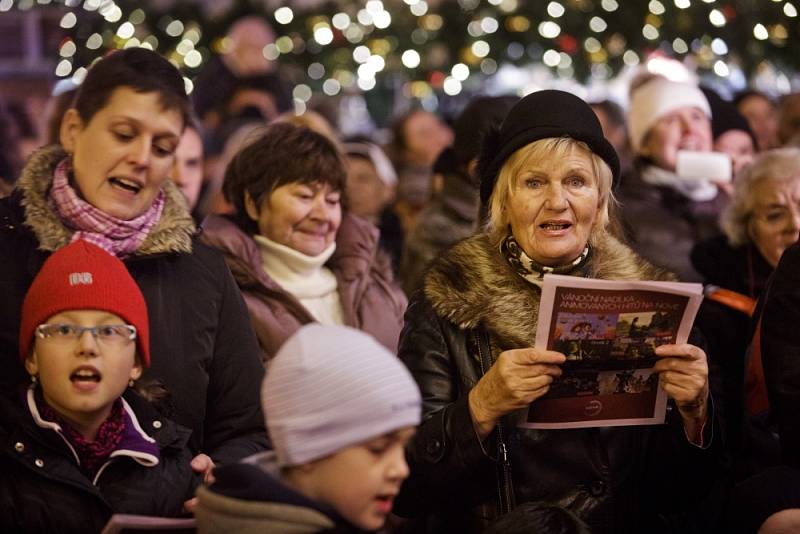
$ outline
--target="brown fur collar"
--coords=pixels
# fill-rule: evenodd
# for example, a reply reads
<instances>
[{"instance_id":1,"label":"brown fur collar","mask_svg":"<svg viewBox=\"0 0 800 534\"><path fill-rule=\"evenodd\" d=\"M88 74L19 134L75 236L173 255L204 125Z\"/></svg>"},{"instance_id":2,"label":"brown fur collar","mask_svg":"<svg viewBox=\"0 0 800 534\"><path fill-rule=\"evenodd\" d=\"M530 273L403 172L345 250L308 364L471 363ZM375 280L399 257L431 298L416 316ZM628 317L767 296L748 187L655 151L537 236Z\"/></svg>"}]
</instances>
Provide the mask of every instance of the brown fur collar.
<instances>
[{"instance_id":1,"label":"brown fur collar","mask_svg":"<svg viewBox=\"0 0 800 534\"><path fill-rule=\"evenodd\" d=\"M488 330L501 350L534 346L541 289L528 282L515 272L497 248L491 246L487 235L480 234L458 243L433 264L425 279L425 294L439 316L447 319L463 329L481 326ZM589 267L589 276L593 278L616 280L666 280L672 277L638 257L629 247L610 236L596 238Z\"/></svg>"},{"instance_id":2,"label":"brown fur collar","mask_svg":"<svg viewBox=\"0 0 800 534\"><path fill-rule=\"evenodd\" d=\"M25 209L25 225L32 229L38 240L40 250L54 251L69 243L73 232L64 226L58 217L49 207L47 197L55 167L66 155L61 146L53 145L41 149L32 154L19 179L16 186L22 193L22 203ZM171 181L167 180L165 184L166 202L160 219L147 236L138 250L136 255L147 255L163 253L192 253L192 238L196 229L181 192Z\"/></svg>"}]
</instances>

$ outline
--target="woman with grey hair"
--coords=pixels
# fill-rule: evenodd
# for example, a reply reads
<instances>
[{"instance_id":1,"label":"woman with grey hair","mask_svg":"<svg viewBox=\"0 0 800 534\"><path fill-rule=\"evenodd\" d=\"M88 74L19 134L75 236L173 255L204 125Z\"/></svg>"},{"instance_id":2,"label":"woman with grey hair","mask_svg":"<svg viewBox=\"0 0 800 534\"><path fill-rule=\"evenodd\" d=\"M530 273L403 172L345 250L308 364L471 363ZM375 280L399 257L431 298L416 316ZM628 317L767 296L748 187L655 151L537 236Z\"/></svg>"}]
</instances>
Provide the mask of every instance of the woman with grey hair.
<instances>
[{"instance_id":1,"label":"woman with grey hair","mask_svg":"<svg viewBox=\"0 0 800 534\"><path fill-rule=\"evenodd\" d=\"M781 148L762 153L749 168L737 177L730 203L721 215L721 225L726 235L697 244L691 254L693 266L704 278L706 285L706 298L696 322L707 338L710 352L726 357L712 363L721 370L724 403L729 448L741 453L746 462L742 467L746 472L777 460L777 443L768 432L758 432L763 425L752 426L741 418L746 409L752 415L763 414L767 408L763 382L751 379L746 389L742 387L745 382L746 353L752 337L751 319L755 306L783 252L800 237L800 148Z\"/></svg>"}]
</instances>

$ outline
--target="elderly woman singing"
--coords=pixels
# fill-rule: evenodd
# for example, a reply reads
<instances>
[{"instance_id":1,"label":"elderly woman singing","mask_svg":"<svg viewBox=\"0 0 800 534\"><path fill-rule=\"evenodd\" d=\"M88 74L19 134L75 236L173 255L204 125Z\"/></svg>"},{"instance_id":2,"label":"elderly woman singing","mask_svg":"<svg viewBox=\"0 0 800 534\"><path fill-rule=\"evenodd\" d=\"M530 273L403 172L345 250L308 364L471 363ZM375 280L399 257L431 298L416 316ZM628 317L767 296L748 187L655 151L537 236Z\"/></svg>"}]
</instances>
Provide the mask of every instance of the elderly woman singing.
<instances>
[{"instance_id":1,"label":"elderly woman singing","mask_svg":"<svg viewBox=\"0 0 800 534\"><path fill-rule=\"evenodd\" d=\"M424 397L424 421L409 448L411 476L398 499L398 513L414 517L414 530L479 532L485 523L523 502L547 502L565 506L578 514L596 532L654 532L666 527L686 531L686 509L703 490L715 453L711 446L714 422L709 393L706 354L697 345L664 345L657 349L660 384L671 399L666 425L541 431L514 427L507 416L544 396L566 358L563 354L534 348L542 278L547 273L617 280L654 280L670 278L641 259L610 233L611 186L619 173L618 159L587 103L563 91L545 90L528 95L513 108L498 131L487 134L480 159L481 199L490 209L486 231L459 243L434 263L406 313L399 354L417 380Z\"/></svg>"}]
</instances>

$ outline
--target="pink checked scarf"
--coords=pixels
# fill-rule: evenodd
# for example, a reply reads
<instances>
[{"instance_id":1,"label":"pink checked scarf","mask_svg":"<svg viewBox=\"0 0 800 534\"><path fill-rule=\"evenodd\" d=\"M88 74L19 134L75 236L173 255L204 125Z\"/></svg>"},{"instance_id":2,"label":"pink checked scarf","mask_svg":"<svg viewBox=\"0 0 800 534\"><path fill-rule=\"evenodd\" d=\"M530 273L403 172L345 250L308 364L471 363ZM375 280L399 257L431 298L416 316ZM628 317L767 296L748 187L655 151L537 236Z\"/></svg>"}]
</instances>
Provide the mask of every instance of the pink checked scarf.
<instances>
[{"instance_id":1,"label":"pink checked scarf","mask_svg":"<svg viewBox=\"0 0 800 534\"><path fill-rule=\"evenodd\" d=\"M75 230L70 242L83 239L100 247L119 258L123 259L133 254L143 242L152 228L160 219L165 202L165 194L163 190L159 192L150 208L141 215L131 220L123 220L113 217L93 206L79 197L74 188L69 184L70 160L66 158L56 166L49 196L49 205L68 228Z\"/></svg>"}]
</instances>

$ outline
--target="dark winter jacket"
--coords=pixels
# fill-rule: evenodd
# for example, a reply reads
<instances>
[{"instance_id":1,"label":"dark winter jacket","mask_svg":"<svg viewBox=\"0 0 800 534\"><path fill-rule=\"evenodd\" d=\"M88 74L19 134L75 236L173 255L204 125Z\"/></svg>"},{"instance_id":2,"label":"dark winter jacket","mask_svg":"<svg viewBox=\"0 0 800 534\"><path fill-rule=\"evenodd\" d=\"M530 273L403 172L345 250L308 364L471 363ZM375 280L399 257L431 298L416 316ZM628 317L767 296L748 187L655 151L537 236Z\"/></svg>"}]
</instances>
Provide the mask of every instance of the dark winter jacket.
<instances>
[{"instance_id":1,"label":"dark winter jacket","mask_svg":"<svg viewBox=\"0 0 800 534\"><path fill-rule=\"evenodd\" d=\"M769 450L760 451L760 444L773 449L772 439L767 436L752 435L753 428L742 417L745 410L745 369L747 354L753 334L754 325L749 314L707 297L701 305L695 324L702 332L706 340L722 385L721 395L716 396L717 407L725 418L726 442L730 450L738 452L744 445L748 450L744 454L759 464L760 460L751 455L771 454ZM723 235L697 244L691 254L692 263L706 284L730 290L755 301L761 296L773 269L752 244L732 248ZM743 438L758 440L752 443L742 443ZM747 436L743 436L746 429Z\"/></svg>"},{"instance_id":2,"label":"dark winter jacket","mask_svg":"<svg viewBox=\"0 0 800 534\"><path fill-rule=\"evenodd\" d=\"M708 483L708 471L713 469L713 408L704 432L704 450L687 442L678 410L668 410L667 425L559 430L529 430L517 428L504 419L483 443L477 439L469 413L468 394L502 350L534 346L541 289L520 277L483 233L459 243L434 263L426 278L424 291L416 294L406 314L399 355L411 371L423 393L423 421L408 450L411 475L402 488L396 508L398 515L418 517L414 531L479 532L486 522L511 509L515 502L546 501L570 508L590 525L595 533L660 532L666 520L661 515L689 505ZM602 279L625 280L663 279L664 275L616 240L608 236L595 243L589 265L578 274ZM691 526L683 524L676 528L691 532Z\"/></svg>"},{"instance_id":3,"label":"dark winter jacket","mask_svg":"<svg viewBox=\"0 0 800 534\"><path fill-rule=\"evenodd\" d=\"M390 350L395 353L407 302L404 295L394 282L388 259L378 248L378 230L366 221L354 216L345 215L337 233L335 252L325 265L335 274L345 324L369 333ZM315 320L299 300L285 290L265 272L260 248L254 239L243 231L230 219L218 216L209 216L204 222L202 240L222 253L242 292L265 359L272 358L284 342L300 327Z\"/></svg>"},{"instance_id":4,"label":"dark winter jacket","mask_svg":"<svg viewBox=\"0 0 800 534\"><path fill-rule=\"evenodd\" d=\"M219 254L196 239L194 227L180 192L171 182L166 181L167 200L161 217L135 255L124 261L142 291L148 306L152 361L143 378L158 380L170 394L171 410L166 414L178 423L194 431L189 443L194 452L204 452L219 462L231 462L265 449L268 445L260 404L260 385L263 372L257 341L249 324L247 312L236 284ZM29 161L13 195L0 201L0 329L0 384L5 392L12 391L15 385L27 381L18 353L18 334L22 301L33 279L50 253L68 243L73 232L62 224L46 202L54 166L65 156L59 147L48 147L34 154Z\"/></svg>"},{"instance_id":5,"label":"dark winter jacket","mask_svg":"<svg viewBox=\"0 0 800 534\"><path fill-rule=\"evenodd\" d=\"M478 189L469 176L461 172L455 171L443 174L443 188L420 214L416 225L406 238L400 268L400 277L404 291L409 295L422 286L425 271L431 262L449 247L475 233L480 201Z\"/></svg>"},{"instance_id":6,"label":"dark winter jacket","mask_svg":"<svg viewBox=\"0 0 800 534\"><path fill-rule=\"evenodd\" d=\"M614 193L621 206L620 213L625 231L634 251L652 264L676 274L681 281L698 283L702 279L693 268L690 259L691 248L697 243L719 235L718 218L728 196L721 192L712 200L697 202L689 199L670 187L652 185L641 179L641 173L647 171L646 165L637 173L632 173Z\"/></svg>"},{"instance_id":7,"label":"dark winter jacket","mask_svg":"<svg viewBox=\"0 0 800 534\"><path fill-rule=\"evenodd\" d=\"M303 534L319 533L340 534L361 532L347 522L331 507L312 500L281 482L274 455L270 453L263 453L244 462L215 469L215 482L209 487L198 488L198 506L195 513L199 534L258 534L262 533Z\"/></svg>"},{"instance_id":8,"label":"dark winter jacket","mask_svg":"<svg viewBox=\"0 0 800 534\"><path fill-rule=\"evenodd\" d=\"M124 396L131 410L126 412L134 423L133 428L126 427L126 432L138 433L154 439L161 453L156 466L147 454L126 452L123 448L117 450L92 480L85 475L65 440L54 430L38 425L27 405L29 401L26 395L0 397L0 526L2 533L85 533L100 532L112 513L120 513L175 517L181 514L184 501L191 498L199 480L190 467L192 455L187 446L190 431L162 417L141 397L129 390Z\"/></svg>"},{"instance_id":9,"label":"dark winter jacket","mask_svg":"<svg viewBox=\"0 0 800 534\"><path fill-rule=\"evenodd\" d=\"M794 467L800 467L800 380L800 243L796 243L784 252L766 291L761 327L761 355L771 410L778 425L782 458L784 462Z\"/></svg>"}]
</instances>

